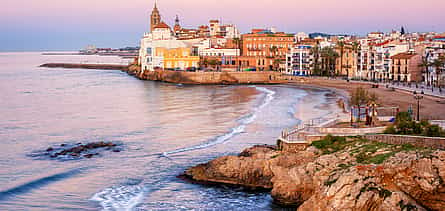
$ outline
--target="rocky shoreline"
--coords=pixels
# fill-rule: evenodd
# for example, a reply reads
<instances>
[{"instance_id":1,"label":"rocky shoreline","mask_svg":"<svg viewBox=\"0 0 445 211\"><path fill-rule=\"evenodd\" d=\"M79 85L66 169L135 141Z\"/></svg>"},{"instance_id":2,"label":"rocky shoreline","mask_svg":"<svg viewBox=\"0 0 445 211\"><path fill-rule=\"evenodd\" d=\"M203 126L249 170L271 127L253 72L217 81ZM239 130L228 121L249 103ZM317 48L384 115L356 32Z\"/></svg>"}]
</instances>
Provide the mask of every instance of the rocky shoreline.
<instances>
[{"instance_id":1,"label":"rocky shoreline","mask_svg":"<svg viewBox=\"0 0 445 211\"><path fill-rule=\"evenodd\" d=\"M249 190L269 190L274 202L283 206L292 206L300 210L445 210L445 151L426 148L420 148L409 145L394 145L368 141L358 137L346 138L327 137L323 140L314 142L308 149L294 153L288 153L277 150L274 146L255 146L245 150L237 156L224 156L203 164L185 170L184 177L199 183L224 184L243 187Z\"/></svg>"}]
</instances>

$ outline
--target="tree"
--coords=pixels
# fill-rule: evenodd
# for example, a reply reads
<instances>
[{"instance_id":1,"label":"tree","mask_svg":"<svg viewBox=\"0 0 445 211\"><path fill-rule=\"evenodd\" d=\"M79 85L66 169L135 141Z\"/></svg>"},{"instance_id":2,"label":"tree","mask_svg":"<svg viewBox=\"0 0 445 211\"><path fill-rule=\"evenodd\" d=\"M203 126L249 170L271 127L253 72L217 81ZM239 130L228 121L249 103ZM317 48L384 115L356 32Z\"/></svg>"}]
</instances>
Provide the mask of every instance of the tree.
<instances>
[{"instance_id":1,"label":"tree","mask_svg":"<svg viewBox=\"0 0 445 211\"><path fill-rule=\"evenodd\" d=\"M311 54L312 54L314 59L312 65L313 73L311 74L316 75L322 76L322 71L320 67L320 48L317 43L312 49L311 47Z\"/></svg>"},{"instance_id":2,"label":"tree","mask_svg":"<svg viewBox=\"0 0 445 211\"><path fill-rule=\"evenodd\" d=\"M445 57L443 56L440 57L434 60L431 64L435 69L436 79L436 83L438 88L440 85L440 76L442 72L443 68L445 64Z\"/></svg>"},{"instance_id":3,"label":"tree","mask_svg":"<svg viewBox=\"0 0 445 211\"><path fill-rule=\"evenodd\" d=\"M413 135L418 135L432 137L441 137L445 136L445 131L436 125L432 125L427 121L416 122L412 118L410 113L406 112L399 112L396 117L395 124L387 127L384 133L389 134Z\"/></svg>"},{"instance_id":4,"label":"tree","mask_svg":"<svg viewBox=\"0 0 445 211\"><path fill-rule=\"evenodd\" d=\"M275 70L279 68L279 65L281 61L280 59L275 59L273 60L273 64L274 70Z\"/></svg>"},{"instance_id":5,"label":"tree","mask_svg":"<svg viewBox=\"0 0 445 211\"><path fill-rule=\"evenodd\" d=\"M370 103L377 103L378 99L378 96L373 92L370 93L362 87L358 87L352 92L351 96L350 101L352 105L357 107L359 115L358 116L358 121L362 120L360 115L361 109L360 107L364 105L368 105Z\"/></svg>"},{"instance_id":6,"label":"tree","mask_svg":"<svg viewBox=\"0 0 445 211\"><path fill-rule=\"evenodd\" d=\"M354 55L358 55L358 53L360 49L360 44L356 41L354 41L352 45L352 51ZM349 79L349 68L347 71L348 77ZM353 58L356 60L357 60L357 58ZM356 68L355 66L354 68Z\"/></svg>"},{"instance_id":7,"label":"tree","mask_svg":"<svg viewBox=\"0 0 445 211\"><path fill-rule=\"evenodd\" d=\"M340 50L340 75L343 74L343 59L344 55L345 43L343 41L339 41L338 44L338 46Z\"/></svg>"},{"instance_id":8,"label":"tree","mask_svg":"<svg viewBox=\"0 0 445 211\"><path fill-rule=\"evenodd\" d=\"M278 52L278 47L276 46L271 46L273 47L269 47L271 48L269 49L271 53L272 51L272 56L275 57L277 52Z\"/></svg>"},{"instance_id":9,"label":"tree","mask_svg":"<svg viewBox=\"0 0 445 211\"><path fill-rule=\"evenodd\" d=\"M428 61L426 57L424 57L423 56L422 61L418 66L421 68L424 68L424 73L426 73L427 81L429 81L429 71L428 69L431 65Z\"/></svg>"},{"instance_id":10,"label":"tree","mask_svg":"<svg viewBox=\"0 0 445 211\"><path fill-rule=\"evenodd\" d=\"M335 68L335 61L339 56L337 52L331 47L326 47L322 49L321 50L322 66L323 66L322 70L327 73L327 76L334 76Z\"/></svg>"},{"instance_id":11,"label":"tree","mask_svg":"<svg viewBox=\"0 0 445 211\"><path fill-rule=\"evenodd\" d=\"M233 41L236 47L236 48L241 50L241 39L239 38L234 38Z\"/></svg>"},{"instance_id":12,"label":"tree","mask_svg":"<svg viewBox=\"0 0 445 211\"><path fill-rule=\"evenodd\" d=\"M279 60L280 59L276 59L277 53L279 50L277 46L271 46L270 49L269 49L272 54L273 61L273 65L272 69L276 70L278 65L279 65ZM278 62L276 61L278 60Z\"/></svg>"}]
</instances>

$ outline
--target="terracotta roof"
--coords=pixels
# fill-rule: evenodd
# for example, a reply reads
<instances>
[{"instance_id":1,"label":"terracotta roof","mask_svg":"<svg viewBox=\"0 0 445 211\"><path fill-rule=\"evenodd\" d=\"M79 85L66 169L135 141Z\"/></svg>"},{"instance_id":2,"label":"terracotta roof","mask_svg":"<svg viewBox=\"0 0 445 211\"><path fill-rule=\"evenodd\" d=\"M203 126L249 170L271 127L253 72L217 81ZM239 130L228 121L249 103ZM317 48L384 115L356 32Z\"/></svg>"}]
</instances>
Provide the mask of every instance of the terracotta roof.
<instances>
[{"instance_id":1,"label":"terracotta roof","mask_svg":"<svg viewBox=\"0 0 445 211\"><path fill-rule=\"evenodd\" d=\"M395 55L390 58L392 59L409 59L417 55L418 54L414 54L405 52L406 53L400 53Z\"/></svg>"},{"instance_id":2,"label":"terracotta roof","mask_svg":"<svg viewBox=\"0 0 445 211\"><path fill-rule=\"evenodd\" d=\"M165 28L170 29L170 27L166 24L167 23L161 22L153 27L156 29L157 28Z\"/></svg>"},{"instance_id":3,"label":"terracotta roof","mask_svg":"<svg viewBox=\"0 0 445 211\"><path fill-rule=\"evenodd\" d=\"M375 46L379 47L377 46L383 46L390 43L392 41L388 40L380 43L376 43Z\"/></svg>"}]
</instances>

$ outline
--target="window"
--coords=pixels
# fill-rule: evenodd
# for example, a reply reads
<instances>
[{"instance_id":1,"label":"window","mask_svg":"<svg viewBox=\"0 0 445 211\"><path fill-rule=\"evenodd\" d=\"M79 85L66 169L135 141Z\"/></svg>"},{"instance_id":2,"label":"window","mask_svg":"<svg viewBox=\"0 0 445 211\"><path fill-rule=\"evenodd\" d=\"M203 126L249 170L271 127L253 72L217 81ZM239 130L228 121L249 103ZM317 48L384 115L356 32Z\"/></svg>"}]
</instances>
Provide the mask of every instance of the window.
<instances>
[{"instance_id":1,"label":"window","mask_svg":"<svg viewBox=\"0 0 445 211\"><path fill-rule=\"evenodd\" d=\"M152 47L151 49L150 47L146 49L147 54L151 55L152 53Z\"/></svg>"}]
</instances>

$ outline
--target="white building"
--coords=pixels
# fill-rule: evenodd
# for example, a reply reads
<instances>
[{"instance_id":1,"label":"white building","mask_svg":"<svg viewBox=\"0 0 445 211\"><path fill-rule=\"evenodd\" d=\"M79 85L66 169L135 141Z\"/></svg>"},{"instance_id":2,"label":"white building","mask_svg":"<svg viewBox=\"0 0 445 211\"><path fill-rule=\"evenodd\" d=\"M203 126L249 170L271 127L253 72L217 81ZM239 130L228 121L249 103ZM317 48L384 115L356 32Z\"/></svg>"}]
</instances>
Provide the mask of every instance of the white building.
<instances>
[{"instance_id":1,"label":"white building","mask_svg":"<svg viewBox=\"0 0 445 211\"><path fill-rule=\"evenodd\" d=\"M308 45L298 45L293 48L291 48L291 52L286 55L286 63L285 74L299 76L307 76L312 74L311 71L311 67L313 63L313 57L311 53L311 50L312 46Z\"/></svg>"},{"instance_id":2,"label":"white building","mask_svg":"<svg viewBox=\"0 0 445 211\"><path fill-rule=\"evenodd\" d=\"M212 37L220 35L221 30L220 25L219 20L210 20L210 36Z\"/></svg>"},{"instance_id":3,"label":"white building","mask_svg":"<svg viewBox=\"0 0 445 211\"><path fill-rule=\"evenodd\" d=\"M178 40L174 37L171 29L166 24L161 22L160 24L156 25L151 33L145 33L144 37L141 40L139 55L139 63L141 67L142 73L145 71L153 71L157 68L164 68L164 63L162 56L156 56L156 48L161 47L169 49L176 48L185 47L189 46L185 42Z\"/></svg>"},{"instance_id":4,"label":"white building","mask_svg":"<svg viewBox=\"0 0 445 211\"><path fill-rule=\"evenodd\" d=\"M295 38L296 42L299 42L305 39L309 38L309 35L304 32L297 32L299 33L295 34Z\"/></svg>"},{"instance_id":5,"label":"white building","mask_svg":"<svg viewBox=\"0 0 445 211\"><path fill-rule=\"evenodd\" d=\"M229 39L240 38L240 31L232 24L227 24L229 25L224 25L225 31L225 38Z\"/></svg>"}]
</instances>

